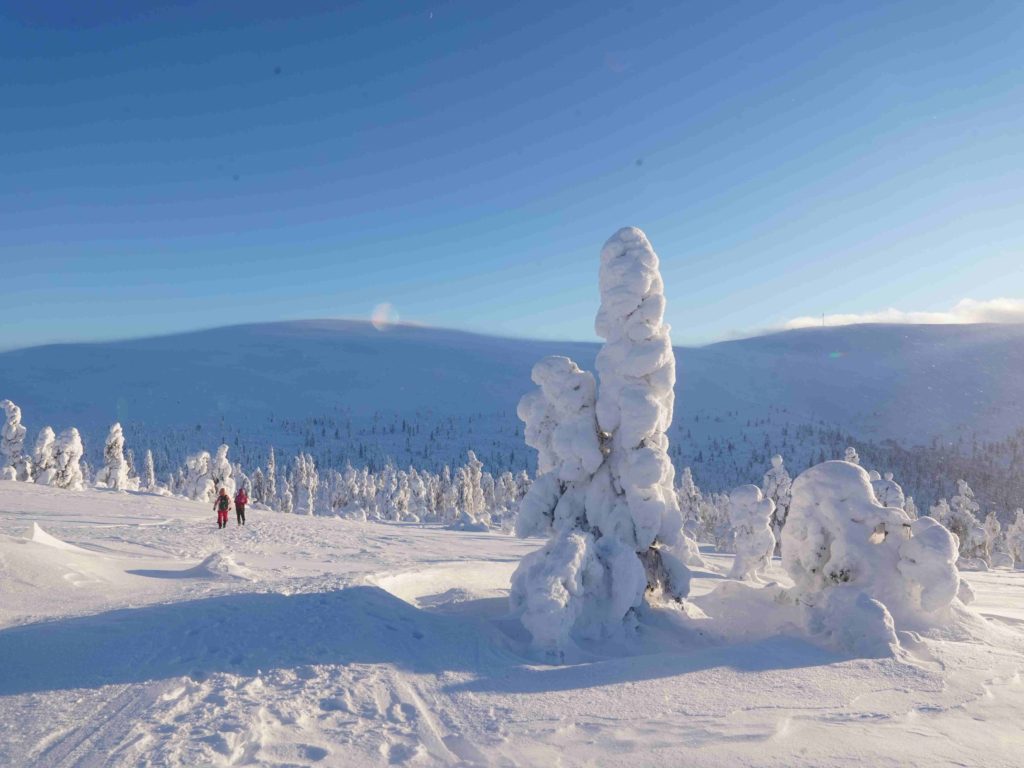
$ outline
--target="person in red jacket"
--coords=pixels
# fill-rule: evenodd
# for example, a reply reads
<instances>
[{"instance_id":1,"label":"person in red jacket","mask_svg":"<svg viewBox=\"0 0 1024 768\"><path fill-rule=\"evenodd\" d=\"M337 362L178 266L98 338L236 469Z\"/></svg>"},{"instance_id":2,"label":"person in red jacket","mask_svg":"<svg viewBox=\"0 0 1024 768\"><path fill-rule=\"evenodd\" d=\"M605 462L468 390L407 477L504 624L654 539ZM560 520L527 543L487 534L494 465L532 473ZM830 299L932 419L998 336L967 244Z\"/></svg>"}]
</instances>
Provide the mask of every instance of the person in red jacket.
<instances>
[{"instance_id":1,"label":"person in red jacket","mask_svg":"<svg viewBox=\"0 0 1024 768\"><path fill-rule=\"evenodd\" d=\"M228 515L231 504L231 500L225 488L221 488L213 508L217 511L218 519L218 528L221 529L227 527Z\"/></svg>"},{"instance_id":2,"label":"person in red jacket","mask_svg":"<svg viewBox=\"0 0 1024 768\"><path fill-rule=\"evenodd\" d=\"M245 525L245 507L248 503L248 498L244 487L239 489L234 499L234 503L236 511L237 525Z\"/></svg>"}]
</instances>

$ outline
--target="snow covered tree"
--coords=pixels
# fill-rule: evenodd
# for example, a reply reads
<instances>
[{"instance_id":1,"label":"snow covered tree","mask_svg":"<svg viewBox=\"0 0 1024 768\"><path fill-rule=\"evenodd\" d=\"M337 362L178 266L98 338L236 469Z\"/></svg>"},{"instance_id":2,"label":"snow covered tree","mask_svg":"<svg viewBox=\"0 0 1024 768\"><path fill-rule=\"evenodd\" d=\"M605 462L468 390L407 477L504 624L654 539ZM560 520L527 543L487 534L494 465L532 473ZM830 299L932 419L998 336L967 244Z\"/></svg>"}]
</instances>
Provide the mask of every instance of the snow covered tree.
<instances>
[{"instance_id":1,"label":"snow covered tree","mask_svg":"<svg viewBox=\"0 0 1024 768\"><path fill-rule=\"evenodd\" d=\"M989 512L984 519L983 525L986 541L985 546L987 559L991 564L992 558L992 554L996 551L1001 539L1000 535L1002 530L1002 526L995 512Z\"/></svg>"},{"instance_id":2,"label":"snow covered tree","mask_svg":"<svg viewBox=\"0 0 1024 768\"><path fill-rule=\"evenodd\" d=\"M282 487L279 502L279 511L290 515L294 510L293 497L291 485L287 476L282 477Z\"/></svg>"},{"instance_id":3,"label":"snow covered tree","mask_svg":"<svg viewBox=\"0 0 1024 768\"><path fill-rule=\"evenodd\" d=\"M36 483L42 485L51 485L56 471L56 453L57 445L54 430L46 425L40 432L36 441L33 456L33 478Z\"/></svg>"},{"instance_id":4,"label":"snow covered tree","mask_svg":"<svg viewBox=\"0 0 1024 768\"><path fill-rule=\"evenodd\" d=\"M482 472L480 480L480 485L482 496L482 503L483 511L489 514L496 508L496 486L494 478L489 472Z\"/></svg>"},{"instance_id":5,"label":"snow covered tree","mask_svg":"<svg viewBox=\"0 0 1024 768\"><path fill-rule=\"evenodd\" d=\"M211 503L216 499L218 488L213 479L211 472L211 458L209 453L205 451L187 457L186 462L185 475L182 490L184 495L193 500Z\"/></svg>"},{"instance_id":6,"label":"snow covered tree","mask_svg":"<svg viewBox=\"0 0 1024 768\"><path fill-rule=\"evenodd\" d=\"M844 455L844 461L857 465L860 465L860 458L855 448L849 445L845 450Z\"/></svg>"},{"instance_id":7,"label":"snow covered tree","mask_svg":"<svg viewBox=\"0 0 1024 768\"><path fill-rule=\"evenodd\" d=\"M948 520L939 520L954 534L958 537L960 555L964 560L960 567L985 567L989 564L985 531L978 518L980 506L975 499L973 491L965 480L957 479L957 494L952 497L949 504Z\"/></svg>"},{"instance_id":8,"label":"snow covered tree","mask_svg":"<svg viewBox=\"0 0 1024 768\"><path fill-rule=\"evenodd\" d=\"M781 455L775 454L771 459L772 467L764 475L762 481L762 490L764 497L770 499L775 505L771 523L772 528L777 544L781 539L781 531L784 525L791 499L792 480L784 465L784 461Z\"/></svg>"},{"instance_id":9,"label":"snow covered tree","mask_svg":"<svg viewBox=\"0 0 1024 768\"><path fill-rule=\"evenodd\" d=\"M156 481L154 459L151 449L147 449L144 457L143 474L141 479L142 487L147 490L151 490L155 489L157 485Z\"/></svg>"},{"instance_id":10,"label":"snow covered tree","mask_svg":"<svg viewBox=\"0 0 1024 768\"><path fill-rule=\"evenodd\" d=\"M252 491L250 495L252 503L266 503L265 499L267 494L265 477L261 469L258 466L254 471L251 480Z\"/></svg>"},{"instance_id":11,"label":"snow covered tree","mask_svg":"<svg viewBox=\"0 0 1024 768\"><path fill-rule=\"evenodd\" d=\"M62 432L56 443L55 452L55 468L50 485L71 490L84 490L85 480L80 462L84 452L82 441L78 430L72 427Z\"/></svg>"},{"instance_id":12,"label":"snow covered tree","mask_svg":"<svg viewBox=\"0 0 1024 768\"><path fill-rule=\"evenodd\" d=\"M807 624L811 631L848 651L868 656L890 656L900 647L896 628L945 625L955 619L951 609L959 594L961 581L956 566L956 541L951 533L929 516L912 521L902 509L882 507L876 499L866 471L848 462L832 461L811 467L794 480L791 508L783 532L783 565L795 584L793 594L800 605L805 606Z\"/></svg>"},{"instance_id":13,"label":"snow covered tree","mask_svg":"<svg viewBox=\"0 0 1024 768\"><path fill-rule=\"evenodd\" d=\"M1005 534L1006 546L1009 553L1013 558L1015 567L1019 569L1024 568L1024 509L1019 508L1015 510L1015 515L1014 519L1007 528Z\"/></svg>"},{"instance_id":14,"label":"snow covered tree","mask_svg":"<svg viewBox=\"0 0 1024 768\"><path fill-rule=\"evenodd\" d=\"M3 408L5 413L5 421L0 432L0 470L12 469L7 474L17 481L27 481L31 479L31 463L24 451L24 443L27 431L21 422L22 413L20 408L10 400L5 399L0 404Z\"/></svg>"},{"instance_id":15,"label":"snow covered tree","mask_svg":"<svg viewBox=\"0 0 1024 768\"><path fill-rule=\"evenodd\" d=\"M441 502L440 515L443 522L450 523L456 519L459 513L458 511L459 499L458 491L452 478L450 467L446 464L443 468L440 483Z\"/></svg>"},{"instance_id":16,"label":"snow covered tree","mask_svg":"<svg viewBox=\"0 0 1024 768\"><path fill-rule=\"evenodd\" d=\"M96 485L118 491L128 490L128 467L124 455L124 447L125 443L121 423L115 423L110 427L104 448L104 465L97 475Z\"/></svg>"},{"instance_id":17,"label":"snow covered tree","mask_svg":"<svg viewBox=\"0 0 1024 768\"><path fill-rule=\"evenodd\" d=\"M905 507L906 501L902 487L894 481L892 472L887 472L877 478L873 478L871 483L877 499L883 506L890 507L896 507L902 509Z\"/></svg>"},{"instance_id":18,"label":"snow covered tree","mask_svg":"<svg viewBox=\"0 0 1024 768\"><path fill-rule=\"evenodd\" d=\"M134 453L131 448L126 448L124 456L127 468L128 486L129 490L139 490L141 481L136 468Z\"/></svg>"},{"instance_id":19,"label":"snow covered tree","mask_svg":"<svg viewBox=\"0 0 1024 768\"><path fill-rule=\"evenodd\" d=\"M270 506L274 506L278 504L277 480L277 473L275 451L271 445L265 478L265 490L263 502Z\"/></svg>"},{"instance_id":20,"label":"snow covered tree","mask_svg":"<svg viewBox=\"0 0 1024 768\"><path fill-rule=\"evenodd\" d=\"M216 454L209 466L210 478L217 490L225 488L230 498L234 496L237 486L233 468L228 458L229 446L223 443L218 449Z\"/></svg>"},{"instance_id":21,"label":"snow covered tree","mask_svg":"<svg viewBox=\"0 0 1024 768\"><path fill-rule=\"evenodd\" d=\"M915 519L919 516L917 507L912 496L907 496L905 500L904 509L911 519Z\"/></svg>"},{"instance_id":22,"label":"snow covered tree","mask_svg":"<svg viewBox=\"0 0 1024 768\"><path fill-rule=\"evenodd\" d=\"M550 534L548 544L524 558L512 578L511 605L540 647L559 654L578 638L615 635L641 610L646 592L659 592L676 601L688 594L690 573L685 563L699 560L698 550L683 534L683 521L673 485L674 470L668 457L667 431L672 419L676 365L667 325L663 321L665 302L657 257L642 231L628 227L617 232L602 248L600 275L601 304L594 327L606 341L596 360L602 387L598 398L594 378L566 357L548 357L535 365L531 376L540 389L523 397L517 412L526 425L526 442L538 450L538 476L521 504L517 528L519 535Z\"/></svg>"},{"instance_id":23,"label":"snow covered tree","mask_svg":"<svg viewBox=\"0 0 1024 768\"><path fill-rule=\"evenodd\" d=\"M459 516L454 525L459 528L467 530L484 530L489 526L490 520L483 487L483 464L477 458L475 453L471 449L468 453L467 464L458 469L455 480Z\"/></svg>"},{"instance_id":24,"label":"snow covered tree","mask_svg":"<svg viewBox=\"0 0 1024 768\"><path fill-rule=\"evenodd\" d=\"M744 485L733 490L729 495L729 510L734 532L735 559L728 578L739 579L750 579L758 583L766 572L775 549L775 538L771 528L775 505L771 498L764 497L760 489L754 485Z\"/></svg>"},{"instance_id":25,"label":"snow covered tree","mask_svg":"<svg viewBox=\"0 0 1024 768\"><path fill-rule=\"evenodd\" d=\"M701 509L704 502L703 496L693 479L691 468L686 466L680 474L680 481L676 491L677 502L683 519L684 530L690 538L697 539L699 535L701 515Z\"/></svg>"},{"instance_id":26,"label":"snow covered tree","mask_svg":"<svg viewBox=\"0 0 1024 768\"><path fill-rule=\"evenodd\" d=\"M952 517L952 511L949 506L948 502L945 498L941 498L936 504L930 507L929 511L929 515L943 525L948 528Z\"/></svg>"},{"instance_id":27,"label":"snow covered tree","mask_svg":"<svg viewBox=\"0 0 1024 768\"><path fill-rule=\"evenodd\" d=\"M295 458L291 486L294 498L294 512L298 514L312 515L316 514L316 501L319 483L319 474L313 458L309 454L301 453Z\"/></svg>"}]
</instances>

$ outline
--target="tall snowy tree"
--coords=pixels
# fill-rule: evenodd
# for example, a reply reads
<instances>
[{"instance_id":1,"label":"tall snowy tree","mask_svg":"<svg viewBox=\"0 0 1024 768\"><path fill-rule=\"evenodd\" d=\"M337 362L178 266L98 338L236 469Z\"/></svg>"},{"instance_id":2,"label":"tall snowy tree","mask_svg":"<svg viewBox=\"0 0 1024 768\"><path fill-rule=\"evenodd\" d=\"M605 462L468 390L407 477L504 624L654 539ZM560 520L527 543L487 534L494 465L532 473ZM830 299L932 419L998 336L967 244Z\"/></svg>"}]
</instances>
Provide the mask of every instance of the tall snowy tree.
<instances>
[{"instance_id":1,"label":"tall snowy tree","mask_svg":"<svg viewBox=\"0 0 1024 768\"><path fill-rule=\"evenodd\" d=\"M141 479L143 486L146 490L152 490L156 488L156 481L154 459L151 449L147 449L144 457L143 474Z\"/></svg>"},{"instance_id":2,"label":"tall snowy tree","mask_svg":"<svg viewBox=\"0 0 1024 768\"><path fill-rule=\"evenodd\" d=\"M771 498L764 497L760 489L754 485L744 485L733 490L730 494L729 514L734 531L735 556L729 578L759 581L766 573L775 549L775 538L770 526L775 506Z\"/></svg>"},{"instance_id":3,"label":"tall snowy tree","mask_svg":"<svg viewBox=\"0 0 1024 768\"><path fill-rule=\"evenodd\" d=\"M250 497L252 503L266 503L267 492L265 477L261 468L257 467L254 471L251 478L252 490Z\"/></svg>"},{"instance_id":4,"label":"tall snowy tree","mask_svg":"<svg viewBox=\"0 0 1024 768\"><path fill-rule=\"evenodd\" d=\"M128 489L128 467L124 454L125 441L120 423L115 423L110 427L104 448L104 465L97 475L96 484L110 489L121 491Z\"/></svg>"},{"instance_id":5,"label":"tall snowy tree","mask_svg":"<svg viewBox=\"0 0 1024 768\"><path fill-rule=\"evenodd\" d=\"M477 525L487 525L489 521L483 486L483 465L471 449L467 455L467 464L458 470L456 478L459 510L464 524Z\"/></svg>"},{"instance_id":6,"label":"tall snowy tree","mask_svg":"<svg viewBox=\"0 0 1024 768\"><path fill-rule=\"evenodd\" d=\"M21 410L16 404L6 399L0 403L5 413L5 420L3 426L0 430L0 469L17 481L28 481L32 474L31 463L24 451L24 443L27 431L21 422L22 415Z\"/></svg>"},{"instance_id":7,"label":"tall snowy tree","mask_svg":"<svg viewBox=\"0 0 1024 768\"><path fill-rule=\"evenodd\" d=\"M209 452L201 451L186 458L185 475L183 485L183 494L192 500L212 503L217 495L218 488L214 482L211 473L211 458Z\"/></svg>"},{"instance_id":8,"label":"tall snowy tree","mask_svg":"<svg viewBox=\"0 0 1024 768\"><path fill-rule=\"evenodd\" d=\"M129 489L138 491L141 481L136 468L134 453L132 449L126 448L124 453L127 470Z\"/></svg>"},{"instance_id":9,"label":"tall snowy tree","mask_svg":"<svg viewBox=\"0 0 1024 768\"><path fill-rule=\"evenodd\" d=\"M913 496L906 496L904 505L904 509L912 520L918 518L918 510L913 498Z\"/></svg>"},{"instance_id":10,"label":"tall snowy tree","mask_svg":"<svg viewBox=\"0 0 1024 768\"><path fill-rule=\"evenodd\" d=\"M777 454L771 457L772 467L764 475L762 481L762 494L774 503L774 511L772 515L771 525L778 550L781 539L781 533L791 501L792 489L792 480L784 465L784 461L781 455Z\"/></svg>"},{"instance_id":11,"label":"tall snowy tree","mask_svg":"<svg viewBox=\"0 0 1024 768\"><path fill-rule=\"evenodd\" d=\"M1016 568L1020 569L1024 568L1024 509L1019 508L1015 510L1015 515L1013 520L1007 528L1005 534L1006 547L1009 553L1012 557Z\"/></svg>"},{"instance_id":12,"label":"tall snowy tree","mask_svg":"<svg viewBox=\"0 0 1024 768\"><path fill-rule=\"evenodd\" d=\"M55 469L50 485L71 490L83 490L85 485L85 479L81 465L81 461L84 451L82 441L78 430L72 427L62 432L57 441L55 451Z\"/></svg>"},{"instance_id":13,"label":"tall snowy tree","mask_svg":"<svg viewBox=\"0 0 1024 768\"><path fill-rule=\"evenodd\" d=\"M271 446L269 454L265 479L265 492L263 502L270 506L276 506L278 503L277 478L277 472L275 452L273 447Z\"/></svg>"},{"instance_id":14,"label":"tall snowy tree","mask_svg":"<svg viewBox=\"0 0 1024 768\"><path fill-rule=\"evenodd\" d=\"M679 484L676 490L677 501L684 521L684 529L690 537L696 539L700 527L701 507L704 502L703 495L693 479L691 468L687 466L681 471Z\"/></svg>"},{"instance_id":15,"label":"tall snowy tree","mask_svg":"<svg viewBox=\"0 0 1024 768\"><path fill-rule=\"evenodd\" d=\"M286 474L282 479L282 486L278 504L279 504L279 511L286 514L290 514L294 511L293 496L290 482Z\"/></svg>"},{"instance_id":16,"label":"tall snowy tree","mask_svg":"<svg viewBox=\"0 0 1024 768\"><path fill-rule=\"evenodd\" d=\"M51 485L56 471L56 453L57 445L54 430L46 425L40 432L36 440L33 457L33 478L36 483L42 485Z\"/></svg>"},{"instance_id":17,"label":"tall snowy tree","mask_svg":"<svg viewBox=\"0 0 1024 768\"><path fill-rule=\"evenodd\" d=\"M294 513L312 515L316 514L316 501L319 483L319 474L313 458L309 454L300 453L295 459L292 477L292 486L294 497Z\"/></svg>"},{"instance_id":18,"label":"tall snowy tree","mask_svg":"<svg viewBox=\"0 0 1024 768\"><path fill-rule=\"evenodd\" d=\"M991 559L991 554L996 551L997 547L1000 542L1000 535L1002 530L1002 526L995 512L989 512L986 516L983 523L986 539L986 552L990 561Z\"/></svg>"},{"instance_id":19,"label":"tall snowy tree","mask_svg":"<svg viewBox=\"0 0 1024 768\"><path fill-rule=\"evenodd\" d=\"M214 457L209 466L210 477L217 489L225 489L230 497L233 497L237 488L232 465L228 458L229 446L223 443L219 447Z\"/></svg>"},{"instance_id":20,"label":"tall snowy tree","mask_svg":"<svg viewBox=\"0 0 1024 768\"><path fill-rule=\"evenodd\" d=\"M600 275L601 304L594 327L605 341L596 362L601 385L598 397L593 377L567 358L549 357L534 366L533 378L541 390L524 396L519 408L529 444L538 449L538 477L521 505L517 532L523 535L548 531L552 537L542 549L525 557L512 578L511 603L537 644L555 654L572 645L574 638L617 634L643 605L645 592L659 592L675 600L688 594L690 573L685 563L700 560L696 546L684 536L682 517L673 487L674 471L668 456L667 430L672 420L676 363L664 318L665 300L657 256L641 230L626 227L615 234L602 248Z\"/></svg>"}]
</instances>

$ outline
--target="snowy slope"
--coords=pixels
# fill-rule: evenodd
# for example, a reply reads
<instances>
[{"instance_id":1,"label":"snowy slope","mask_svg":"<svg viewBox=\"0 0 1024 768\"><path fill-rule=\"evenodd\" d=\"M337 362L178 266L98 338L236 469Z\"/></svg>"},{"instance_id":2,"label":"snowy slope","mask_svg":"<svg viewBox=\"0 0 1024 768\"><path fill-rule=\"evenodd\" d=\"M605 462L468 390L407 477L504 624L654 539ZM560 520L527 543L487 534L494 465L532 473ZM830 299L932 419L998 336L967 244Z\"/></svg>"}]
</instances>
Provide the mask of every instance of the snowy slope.
<instances>
[{"instance_id":1,"label":"snowy slope","mask_svg":"<svg viewBox=\"0 0 1024 768\"><path fill-rule=\"evenodd\" d=\"M21 404L31 437L43 424L79 426L93 457L110 422L124 423L130 446L158 448L167 435L169 461L181 462L175 450L212 449L219 440L237 441L262 462L269 442L291 452L303 448L332 463L396 456L400 462L435 467L475 449L489 465L527 466L531 456L524 448L514 403L530 388L529 367L544 354L566 354L591 369L598 345L500 338L405 325L378 332L371 324L351 321L308 321L242 326L122 342L48 346L0 353L0 395ZM923 443L935 435L999 438L1023 426L1024 325L908 326L865 325L789 332L695 348L677 348L679 378L675 442L680 446L683 426L706 439L737 439L744 423L773 409L795 424L820 420L864 439L894 438L904 443Z\"/></svg>"},{"instance_id":2,"label":"snowy slope","mask_svg":"<svg viewBox=\"0 0 1024 768\"><path fill-rule=\"evenodd\" d=\"M989 627L983 639L924 638L905 659L870 660L841 658L786 629L785 616L753 622L748 611L679 623L669 611L647 623L634 649L595 648L583 662L554 667L531 655L519 624L507 617L508 577L520 557L540 544L492 534L467 534L409 525L366 524L254 512L249 527L217 531L206 505L144 495L91 491L77 493L0 481L0 764L24 766L250 765L271 766L661 766L1016 765L1023 749L1024 573L999 570L970 576ZM710 592L724 580L709 570L695 578L695 603L711 615L722 609ZM728 568L728 557L710 557L717 572Z\"/></svg>"}]
</instances>

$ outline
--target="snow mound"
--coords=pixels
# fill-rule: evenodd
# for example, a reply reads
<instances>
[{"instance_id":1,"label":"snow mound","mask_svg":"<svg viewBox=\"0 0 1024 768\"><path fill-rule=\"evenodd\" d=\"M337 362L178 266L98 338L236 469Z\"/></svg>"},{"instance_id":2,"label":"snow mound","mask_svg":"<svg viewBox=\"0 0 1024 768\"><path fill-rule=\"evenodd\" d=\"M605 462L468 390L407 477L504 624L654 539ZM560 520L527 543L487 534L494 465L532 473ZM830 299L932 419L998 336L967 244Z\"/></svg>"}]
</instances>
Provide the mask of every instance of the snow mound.
<instances>
[{"instance_id":1,"label":"snow mound","mask_svg":"<svg viewBox=\"0 0 1024 768\"><path fill-rule=\"evenodd\" d=\"M232 578L252 581L256 581L256 575L249 569L236 563L230 554L222 552L214 552L196 566L181 573L183 577L204 578Z\"/></svg>"},{"instance_id":2,"label":"snow mound","mask_svg":"<svg viewBox=\"0 0 1024 768\"><path fill-rule=\"evenodd\" d=\"M29 540L34 543L60 550L90 555L94 555L95 553L63 541L53 536L40 527L37 523L33 522L32 530Z\"/></svg>"},{"instance_id":3,"label":"snow mound","mask_svg":"<svg viewBox=\"0 0 1024 768\"><path fill-rule=\"evenodd\" d=\"M457 519L447 526L447 530L470 532L487 532L491 528L484 522L475 520L473 517L465 512L462 512Z\"/></svg>"}]
</instances>

